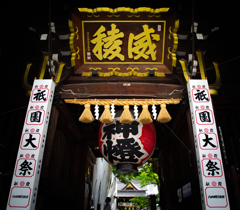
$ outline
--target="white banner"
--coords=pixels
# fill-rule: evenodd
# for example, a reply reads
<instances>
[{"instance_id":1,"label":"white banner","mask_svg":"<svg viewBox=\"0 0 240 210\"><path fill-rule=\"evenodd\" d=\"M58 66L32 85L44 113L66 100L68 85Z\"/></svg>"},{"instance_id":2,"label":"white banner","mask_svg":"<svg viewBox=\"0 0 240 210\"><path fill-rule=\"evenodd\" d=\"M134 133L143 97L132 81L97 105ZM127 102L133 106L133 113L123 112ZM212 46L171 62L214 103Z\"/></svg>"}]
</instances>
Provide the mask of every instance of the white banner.
<instances>
[{"instance_id":1,"label":"white banner","mask_svg":"<svg viewBox=\"0 0 240 210\"><path fill-rule=\"evenodd\" d=\"M200 191L202 203L202 209L205 210L230 209L223 166L217 131L215 118L207 80L196 80L190 79L187 86L188 90L189 103L190 107L194 138L197 160L199 176L200 187Z\"/></svg>"},{"instance_id":2,"label":"white banner","mask_svg":"<svg viewBox=\"0 0 240 210\"><path fill-rule=\"evenodd\" d=\"M42 163L42 160L45 146L48 127L54 93L55 85L53 80L34 80L32 91L29 102L21 138L18 152L13 176L7 206L7 210L19 209L23 210L31 210L35 209L38 187Z\"/></svg>"}]
</instances>

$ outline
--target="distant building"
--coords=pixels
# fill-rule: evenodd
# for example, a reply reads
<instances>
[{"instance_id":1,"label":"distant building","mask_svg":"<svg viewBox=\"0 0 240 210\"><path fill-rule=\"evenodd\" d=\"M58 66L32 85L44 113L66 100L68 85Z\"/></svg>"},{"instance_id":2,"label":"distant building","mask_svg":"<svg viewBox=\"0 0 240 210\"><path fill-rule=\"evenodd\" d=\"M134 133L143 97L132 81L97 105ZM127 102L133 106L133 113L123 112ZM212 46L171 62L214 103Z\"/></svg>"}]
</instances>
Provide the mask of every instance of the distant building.
<instances>
[{"instance_id":1,"label":"distant building","mask_svg":"<svg viewBox=\"0 0 240 210\"><path fill-rule=\"evenodd\" d=\"M106 197L110 197L111 198L111 202L110 202L112 210L116 210L116 197L115 199L116 191L116 179L113 174L111 168L111 166L102 158L98 158L97 157L95 165L94 163L93 181L92 198L91 197L92 202L91 209L99 210L103 210L105 202Z\"/></svg>"},{"instance_id":2,"label":"distant building","mask_svg":"<svg viewBox=\"0 0 240 210\"><path fill-rule=\"evenodd\" d=\"M94 165L93 176L91 204L91 209L99 210L103 210L105 202L106 197L111 197L111 202L110 202L112 210L131 210L136 209L133 203L128 200L137 196L147 196L154 195L158 194L158 190L157 185L151 184L141 188L140 181L132 181L127 185L123 183L116 179L112 172L111 166L102 158L97 158Z\"/></svg>"},{"instance_id":3,"label":"distant building","mask_svg":"<svg viewBox=\"0 0 240 210\"><path fill-rule=\"evenodd\" d=\"M118 179L117 181L117 196L116 194L117 202L117 209L122 210L130 210L137 209L131 201L129 201L130 199L135 197L138 196L145 196L156 195L158 194L158 190L157 185L153 184L150 184L146 186L141 188L140 183L140 181L132 181L128 184L121 183Z\"/></svg>"}]
</instances>

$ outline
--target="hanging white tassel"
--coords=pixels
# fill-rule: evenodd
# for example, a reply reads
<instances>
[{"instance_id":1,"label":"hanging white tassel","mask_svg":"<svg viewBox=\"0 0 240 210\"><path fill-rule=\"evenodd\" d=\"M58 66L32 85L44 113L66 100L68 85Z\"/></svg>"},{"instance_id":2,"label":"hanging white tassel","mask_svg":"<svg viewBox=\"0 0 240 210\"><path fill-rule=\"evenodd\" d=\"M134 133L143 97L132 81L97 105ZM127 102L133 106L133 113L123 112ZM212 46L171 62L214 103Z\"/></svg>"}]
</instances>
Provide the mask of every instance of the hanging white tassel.
<instances>
[{"instance_id":1,"label":"hanging white tassel","mask_svg":"<svg viewBox=\"0 0 240 210\"><path fill-rule=\"evenodd\" d=\"M111 111L110 109L112 118L113 120L115 117L115 105L113 103L111 106Z\"/></svg>"},{"instance_id":2,"label":"hanging white tassel","mask_svg":"<svg viewBox=\"0 0 240 210\"><path fill-rule=\"evenodd\" d=\"M99 107L96 103L95 108L95 112L94 110L95 114L95 119L98 120L99 118Z\"/></svg>"},{"instance_id":3,"label":"hanging white tassel","mask_svg":"<svg viewBox=\"0 0 240 210\"><path fill-rule=\"evenodd\" d=\"M155 121L157 118L156 107L154 103L152 106L152 114Z\"/></svg>"},{"instance_id":4,"label":"hanging white tassel","mask_svg":"<svg viewBox=\"0 0 240 210\"><path fill-rule=\"evenodd\" d=\"M136 105L134 105L134 114L135 120L138 120L138 114L139 116L138 111L138 106Z\"/></svg>"}]
</instances>

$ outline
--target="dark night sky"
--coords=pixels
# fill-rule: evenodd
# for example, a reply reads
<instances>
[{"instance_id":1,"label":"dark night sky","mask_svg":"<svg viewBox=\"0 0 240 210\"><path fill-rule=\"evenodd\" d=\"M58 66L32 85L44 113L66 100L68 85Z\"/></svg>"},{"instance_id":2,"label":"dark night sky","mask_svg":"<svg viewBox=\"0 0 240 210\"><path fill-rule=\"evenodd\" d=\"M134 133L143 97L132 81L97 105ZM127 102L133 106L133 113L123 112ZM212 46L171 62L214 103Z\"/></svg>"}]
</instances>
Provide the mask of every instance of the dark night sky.
<instances>
[{"instance_id":1,"label":"dark night sky","mask_svg":"<svg viewBox=\"0 0 240 210\"><path fill-rule=\"evenodd\" d=\"M194 6L194 20L199 23L199 32L205 33L209 33L211 29L217 26L220 28L216 33L219 35L215 37L215 41L219 41L219 44L225 44L228 40L230 47L230 51L235 51L238 45L237 41L238 39L237 34L240 17L239 16L240 2L236 0L230 0L224 3L224 4L214 0L209 1L203 0L205 1L195 1ZM12 42L18 41L25 36L24 34L29 26L36 28L42 25L47 27L48 19L49 21L48 14L49 1L44 0L42 1L19 1L16 0L12 1L5 1L1 7L1 21L2 28L5 33L1 33L2 41L11 38ZM106 7L114 8L121 7L132 7L130 8L145 7L157 8L164 7L174 7L181 8L180 15L180 27L184 27L181 23L181 18L186 19L192 19L192 1L154 1L150 0L146 1L126 0L118 1L106 0L102 1L92 0L81 1L71 0L70 1L64 0L54 0L51 5L52 15L52 21L54 21L55 12L61 14L64 10L65 4L69 7L89 7L87 8ZM229 55L228 51L227 55Z\"/></svg>"},{"instance_id":2,"label":"dark night sky","mask_svg":"<svg viewBox=\"0 0 240 210\"><path fill-rule=\"evenodd\" d=\"M53 0L52 3L52 10L59 11L63 10L63 9L66 4L71 7L89 7L87 8L106 7L114 8L121 7L132 7L130 8L145 7L157 8L164 7L181 7L182 13L189 13L191 16L192 5L192 1L161 1L151 0L143 1L129 0L115 1L105 0L101 1L93 0L80 1L72 0L69 1L65 0ZM230 0L224 3L224 4L219 1L214 0L210 1L195 1L194 5L195 11L195 19L201 21L208 25L215 24L223 25L225 27L227 21L230 28L234 30L234 24L236 29L237 25L235 24L239 18L238 12L240 7L239 1L235 0ZM6 0L1 6L2 22L10 21L13 25L14 22L26 24L34 24L34 21L44 20L44 19L48 20L48 13L49 1L44 0L42 1L19 1L16 0L8 2ZM13 16L15 20L10 19L10 16Z\"/></svg>"},{"instance_id":3,"label":"dark night sky","mask_svg":"<svg viewBox=\"0 0 240 210\"><path fill-rule=\"evenodd\" d=\"M229 39L228 41L237 40L237 32L240 18L239 16L240 2L236 0L230 0L224 3L224 4L219 1L214 0L209 1L203 0L205 1L195 1L194 6L194 20L199 23L199 28L203 33L207 33L212 28L218 25L221 38ZM12 1L5 1L1 6L1 16L2 28L6 33L0 35L4 37L11 36L25 36L20 32L29 26L36 27L41 24L45 25L48 21L48 13L49 1L44 0L42 1L19 1L16 0ZM192 1L156 1L151 0L143 1L130 0L114 1L106 0L102 1L92 0L81 1L71 0L69 1L65 0L53 0L51 6L52 14L52 18L54 21L54 14L63 12L65 4L69 7L89 7L87 8L106 7L114 8L121 7L132 7L130 8L145 7L157 8L164 7L174 7L181 8L180 15L191 19L192 13Z\"/></svg>"}]
</instances>

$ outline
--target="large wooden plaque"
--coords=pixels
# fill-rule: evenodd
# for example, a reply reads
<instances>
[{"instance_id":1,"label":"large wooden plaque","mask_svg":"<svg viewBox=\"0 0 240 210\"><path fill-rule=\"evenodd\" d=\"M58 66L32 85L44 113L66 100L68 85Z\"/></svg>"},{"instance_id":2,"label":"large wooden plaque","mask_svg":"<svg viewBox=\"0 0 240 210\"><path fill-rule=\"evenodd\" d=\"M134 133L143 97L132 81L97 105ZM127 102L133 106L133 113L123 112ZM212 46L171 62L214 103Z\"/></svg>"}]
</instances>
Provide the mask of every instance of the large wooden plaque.
<instances>
[{"instance_id":1,"label":"large wooden plaque","mask_svg":"<svg viewBox=\"0 0 240 210\"><path fill-rule=\"evenodd\" d=\"M113 75L122 76L148 76L150 70L154 70L155 76L164 76L173 73L173 68L176 64L176 57L175 53L177 48L178 41L176 32L178 28L178 20L176 20L176 12L168 8L153 9L144 7L135 9L127 8L119 8L115 9L105 8L98 8L94 9L80 8L76 11L72 13L72 19L69 23L71 32L70 45L72 52L72 66L74 66L75 73L80 73L84 76L91 76L93 71L97 71L99 76L109 76Z\"/></svg>"}]
</instances>

